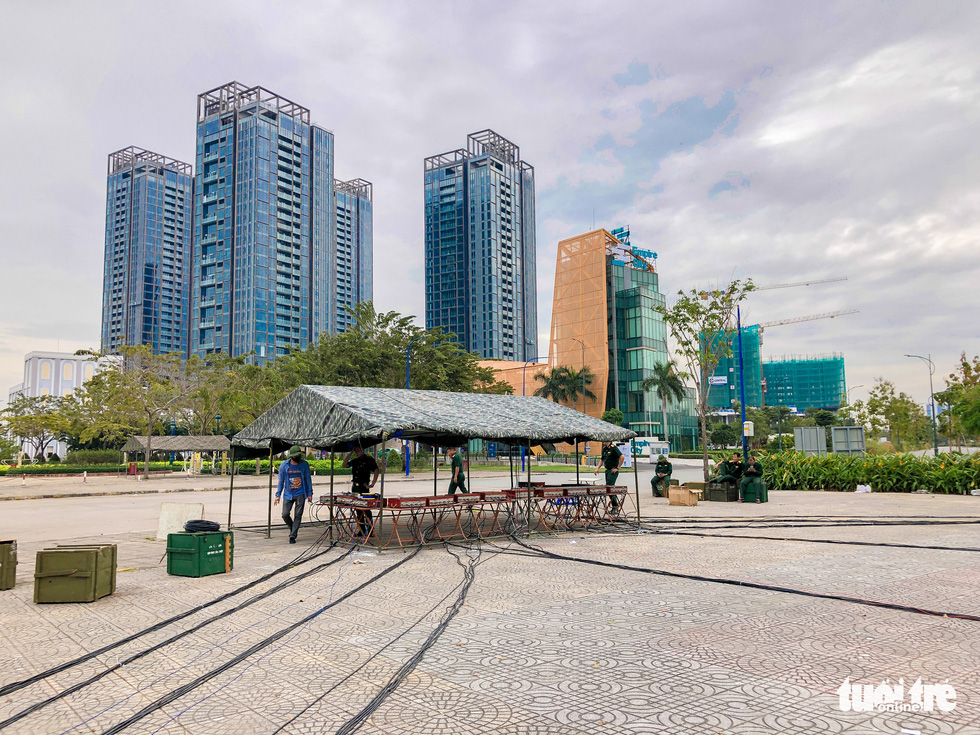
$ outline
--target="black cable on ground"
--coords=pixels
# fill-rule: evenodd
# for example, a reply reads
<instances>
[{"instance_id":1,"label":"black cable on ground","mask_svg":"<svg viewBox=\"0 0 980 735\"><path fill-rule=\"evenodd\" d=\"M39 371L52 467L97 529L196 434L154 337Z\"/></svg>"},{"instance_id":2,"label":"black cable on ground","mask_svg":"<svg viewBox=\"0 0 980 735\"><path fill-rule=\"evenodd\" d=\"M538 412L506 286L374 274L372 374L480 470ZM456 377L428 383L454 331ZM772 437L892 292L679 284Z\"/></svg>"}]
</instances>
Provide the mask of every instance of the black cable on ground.
<instances>
[{"instance_id":1,"label":"black cable on ground","mask_svg":"<svg viewBox=\"0 0 980 735\"><path fill-rule=\"evenodd\" d=\"M605 562L597 560L572 557L551 552L528 544L514 535L514 540L519 544L550 558L630 571L639 572L689 580L709 582L733 586L792 594L809 597L834 600L939 617L960 619L980 622L980 616L936 611L905 605L867 600L851 596L812 592L794 588L777 586L725 578L718 578Z\"/></svg>"},{"instance_id":2,"label":"black cable on ground","mask_svg":"<svg viewBox=\"0 0 980 735\"><path fill-rule=\"evenodd\" d=\"M793 541L809 543L819 543L864 546L901 548L927 550L962 551L971 552L980 552L980 548L966 547L933 546L921 545L836 540L828 539L815 539L780 537L756 536L750 536L734 534L699 533L685 530L679 531L658 531L656 535L677 535L716 538L751 539L781 541Z\"/></svg>"},{"instance_id":3,"label":"black cable on ground","mask_svg":"<svg viewBox=\"0 0 980 735\"><path fill-rule=\"evenodd\" d=\"M375 659L379 657L384 651L417 627L455 592L468 582L464 572L464 579L412 624L373 654L359 666L339 680L271 734L277 735L339 687L348 681ZM483 562L476 561L473 566L477 566ZM532 557L538 555L527 554Z\"/></svg>"},{"instance_id":4,"label":"black cable on ground","mask_svg":"<svg viewBox=\"0 0 980 735\"><path fill-rule=\"evenodd\" d=\"M111 673L162 648L204 628L213 623L241 610L337 563L352 553L352 549L334 559L284 581L264 592L246 600L238 605L213 616L160 642L142 650L107 668L13 715L0 723L0 730L14 723L54 702L72 694L100 680Z\"/></svg>"},{"instance_id":5,"label":"black cable on ground","mask_svg":"<svg viewBox=\"0 0 980 735\"><path fill-rule=\"evenodd\" d=\"M803 524L797 523L760 523L748 525L740 524L705 526L696 524L681 527L685 530L745 529L780 528L822 528L826 527L839 528L870 527L898 527L921 526L970 525L978 525L980 521L968 520L970 521L921 521L899 522L892 521L878 522L871 521L867 522L859 522L807 523ZM644 523L643 527L656 524Z\"/></svg>"},{"instance_id":6,"label":"black cable on ground","mask_svg":"<svg viewBox=\"0 0 980 735\"><path fill-rule=\"evenodd\" d=\"M464 568L464 582L454 603L446 612L420 648L411 658L407 660L363 709L347 721L336 731L336 735L353 735L365 722L414 670L421 661L425 654L438 640L462 607L475 578L475 569L478 559L470 558L469 564L464 565L457 554L449 551L456 559L457 564Z\"/></svg>"},{"instance_id":7,"label":"black cable on ground","mask_svg":"<svg viewBox=\"0 0 980 735\"><path fill-rule=\"evenodd\" d=\"M327 610L345 601L415 557L422 548L418 546L413 552L399 561L383 570L366 581L335 600L319 608L302 619L280 630L255 644L236 656L208 672L160 697L127 719L123 720L104 731L101 735L114 735L137 723L149 715L190 692L253 655L284 637L294 630L311 621Z\"/></svg>"},{"instance_id":8,"label":"black cable on ground","mask_svg":"<svg viewBox=\"0 0 980 735\"><path fill-rule=\"evenodd\" d=\"M335 544L331 543L325 550L309 555L305 551L291 561L249 583L209 601L136 632L100 648L41 672L26 679L8 684L0 687L0 697L12 693L83 663L181 620L210 607L249 590L281 573L329 552ZM322 546L322 536L311 548ZM1 728L7 723L0 723Z\"/></svg>"}]
</instances>

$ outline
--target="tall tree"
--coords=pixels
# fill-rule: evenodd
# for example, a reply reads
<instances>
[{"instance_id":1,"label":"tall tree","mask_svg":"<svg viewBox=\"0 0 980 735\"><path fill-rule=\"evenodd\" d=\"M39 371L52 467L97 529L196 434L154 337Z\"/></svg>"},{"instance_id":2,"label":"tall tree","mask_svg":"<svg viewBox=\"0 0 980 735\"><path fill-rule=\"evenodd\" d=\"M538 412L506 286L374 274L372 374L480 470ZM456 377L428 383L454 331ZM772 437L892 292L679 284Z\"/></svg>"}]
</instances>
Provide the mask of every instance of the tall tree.
<instances>
[{"instance_id":1,"label":"tall tree","mask_svg":"<svg viewBox=\"0 0 980 735\"><path fill-rule=\"evenodd\" d=\"M672 359L664 363L658 363L653 368L652 374L641 383L641 391L654 390L661 402L663 438L669 443L669 438L667 418L667 402L679 402L685 397L685 388L682 378L677 371L676 362Z\"/></svg>"},{"instance_id":2,"label":"tall tree","mask_svg":"<svg viewBox=\"0 0 980 735\"><path fill-rule=\"evenodd\" d=\"M20 439L30 448L29 454L44 459L47 448L68 428L68 424L61 411L61 399L48 395L34 397L18 394L0 414L4 425L11 434Z\"/></svg>"},{"instance_id":3,"label":"tall tree","mask_svg":"<svg viewBox=\"0 0 980 735\"><path fill-rule=\"evenodd\" d=\"M121 361L107 364L99 374L106 389L104 399L116 407L117 414L136 416L139 428L146 438L144 476L148 478L153 434L164 416L171 415L180 410L195 386L183 375L181 356L175 353L166 355L154 355L148 345L120 347ZM95 396L86 391L86 400L92 400ZM110 420L115 421L117 416L109 416Z\"/></svg>"},{"instance_id":4,"label":"tall tree","mask_svg":"<svg viewBox=\"0 0 980 735\"><path fill-rule=\"evenodd\" d=\"M753 286L751 281L743 282L735 280L724 289L708 292L693 290L688 292L680 291L673 306L658 307L674 339L677 353L688 365L687 375L692 380L696 393L695 407L700 424L704 480L709 478L708 435L708 399L709 379L722 358L732 355L733 319L736 309Z\"/></svg>"},{"instance_id":5,"label":"tall tree","mask_svg":"<svg viewBox=\"0 0 980 735\"><path fill-rule=\"evenodd\" d=\"M543 397L549 399L557 403L563 403L568 401L568 366L556 366L543 373L539 373L535 375L535 380L542 382L542 385L535 390L533 395Z\"/></svg>"}]
</instances>

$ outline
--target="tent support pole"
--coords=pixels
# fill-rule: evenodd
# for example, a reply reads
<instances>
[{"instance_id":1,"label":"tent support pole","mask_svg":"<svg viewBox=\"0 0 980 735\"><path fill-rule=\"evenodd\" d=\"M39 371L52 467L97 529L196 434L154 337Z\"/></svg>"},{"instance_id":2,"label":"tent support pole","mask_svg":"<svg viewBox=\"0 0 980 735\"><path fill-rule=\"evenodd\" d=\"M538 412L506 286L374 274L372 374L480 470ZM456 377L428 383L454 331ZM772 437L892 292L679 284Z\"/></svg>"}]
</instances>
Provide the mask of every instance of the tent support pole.
<instances>
[{"instance_id":1,"label":"tent support pole","mask_svg":"<svg viewBox=\"0 0 980 735\"><path fill-rule=\"evenodd\" d=\"M234 469L235 465L234 463L235 449L233 445L231 448L231 462L230 479L229 498L227 530L231 530L232 526L232 509L234 485Z\"/></svg>"},{"instance_id":2,"label":"tent support pole","mask_svg":"<svg viewBox=\"0 0 980 735\"><path fill-rule=\"evenodd\" d=\"M329 537L332 542L333 540L334 522L334 451L331 449L330 458L331 463L330 474L330 478L329 495L330 499L329 512Z\"/></svg>"},{"instance_id":3,"label":"tent support pole","mask_svg":"<svg viewBox=\"0 0 980 735\"><path fill-rule=\"evenodd\" d=\"M510 483L509 488L515 488L516 486L514 480L513 456L512 451L512 446L508 444L509 468L509 479Z\"/></svg>"},{"instance_id":4,"label":"tent support pole","mask_svg":"<svg viewBox=\"0 0 980 735\"><path fill-rule=\"evenodd\" d=\"M531 476L531 446L528 441L527 450L527 456L528 460L527 465L527 532L529 536L531 532L531 515L532 499Z\"/></svg>"},{"instance_id":5,"label":"tent support pole","mask_svg":"<svg viewBox=\"0 0 980 735\"><path fill-rule=\"evenodd\" d=\"M579 453L579 441L576 437L575 444L575 449L576 471L576 484L580 484L579 469L580 462Z\"/></svg>"},{"instance_id":6,"label":"tent support pole","mask_svg":"<svg viewBox=\"0 0 980 735\"><path fill-rule=\"evenodd\" d=\"M433 459L433 498L438 494L437 473L438 475L438 446L433 445L432 449Z\"/></svg>"},{"instance_id":7,"label":"tent support pole","mask_svg":"<svg viewBox=\"0 0 980 735\"><path fill-rule=\"evenodd\" d=\"M383 550L383 521L384 499L384 490L387 462L386 439L382 435L381 452L382 464L381 469L380 486L379 501L377 517L377 531L375 536L379 553Z\"/></svg>"},{"instance_id":8,"label":"tent support pole","mask_svg":"<svg viewBox=\"0 0 980 735\"><path fill-rule=\"evenodd\" d=\"M631 439L631 463L633 467L636 505L636 520L638 525L640 522L640 497L638 479L638 463L635 451L635 439ZM669 487L667 490L669 495Z\"/></svg>"},{"instance_id":9,"label":"tent support pole","mask_svg":"<svg viewBox=\"0 0 980 735\"><path fill-rule=\"evenodd\" d=\"M273 461L272 463L273 453L271 441L270 442L269 460L270 464L268 490L268 506L267 529L267 538L271 539L271 528L273 499Z\"/></svg>"}]
</instances>

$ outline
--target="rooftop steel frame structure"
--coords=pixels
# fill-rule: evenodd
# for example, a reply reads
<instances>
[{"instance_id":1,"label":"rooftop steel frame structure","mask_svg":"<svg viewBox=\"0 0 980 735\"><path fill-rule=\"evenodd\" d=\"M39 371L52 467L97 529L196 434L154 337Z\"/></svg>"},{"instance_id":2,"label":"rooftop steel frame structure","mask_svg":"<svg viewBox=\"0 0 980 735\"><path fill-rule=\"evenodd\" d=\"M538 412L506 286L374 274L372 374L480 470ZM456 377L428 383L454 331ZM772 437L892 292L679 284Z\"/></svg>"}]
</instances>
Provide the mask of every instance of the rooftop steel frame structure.
<instances>
[{"instance_id":1,"label":"rooftop steel frame structure","mask_svg":"<svg viewBox=\"0 0 980 735\"><path fill-rule=\"evenodd\" d=\"M310 123L310 110L261 86L248 87L236 81L233 81L198 95L197 121L200 122L211 116L245 109L254 106L261 109L273 110L291 117L297 117L306 123Z\"/></svg>"},{"instance_id":2,"label":"rooftop steel frame structure","mask_svg":"<svg viewBox=\"0 0 980 735\"><path fill-rule=\"evenodd\" d=\"M373 201L373 184L366 180L358 178L348 181L334 180L334 184L335 192L340 192L356 196L365 198L369 201Z\"/></svg>"},{"instance_id":3,"label":"rooftop steel frame structure","mask_svg":"<svg viewBox=\"0 0 980 735\"><path fill-rule=\"evenodd\" d=\"M193 165L135 146L130 146L110 154L108 158L108 174L127 169L142 164L156 165L182 174L193 175Z\"/></svg>"}]
</instances>

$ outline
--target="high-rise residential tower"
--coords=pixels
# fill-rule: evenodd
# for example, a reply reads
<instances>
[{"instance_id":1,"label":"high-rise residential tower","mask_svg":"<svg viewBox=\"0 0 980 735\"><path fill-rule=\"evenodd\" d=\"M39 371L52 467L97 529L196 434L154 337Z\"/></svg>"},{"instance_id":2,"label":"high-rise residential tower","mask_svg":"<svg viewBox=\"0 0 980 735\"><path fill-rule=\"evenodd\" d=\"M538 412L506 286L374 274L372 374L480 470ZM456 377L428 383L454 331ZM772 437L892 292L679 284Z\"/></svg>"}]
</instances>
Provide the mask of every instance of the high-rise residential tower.
<instances>
[{"instance_id":1,"label":"high-rise residential tower","mask_svg":"<svg viewBox=\"0 0 980 735\"><path fill-rule=\"evenodd\" d=\"M329 328L331 334L347 330L354 323L348 310L359 302L373 300L373 188L370 182L360 179L348 181L335 181L336 246L333 252L330 315L331 322Z\"/></svg>"},{"instance_id":2,"label":"high-rise residential tower","mask_svg":"<svg viewBox=\"0 0 980 735\"><path fill-rule=\"evenodd\" d=\"M521 159L518 146L489 129L467 137L467 147L425 159L425 240L426 328L441 326L456 334L465 349L490 360L522 360L537 356L537 330L534 168Z\"/></svg>"},{"instance_id":3,"label":"high-rise residential tower","mask_svg":"<svg viewBox=\"0 0 980 735\"><path fill-rule=\"evenodd\" d=\"M309 110L268 90L232 82L198 96L194 244L191 292L191 353L201 355L219 351L235 356L253 354L259 363L312 343L330 324L330 262L335 240L333 133L311 123Z\"/></svg>"},{"instance_id":4,"label":"high-rise residential tower","mask_svg":"<svg viewBox=\"0 0 980 735\"><path fill-rule=\"evenodd\" d=\"M123 345L149 345L156 354L188 351L189 275L191 250L193 177L191 165L136 147L129 147L111 154L108 159L103 300L101 345L104 352L114 353Z\"/></svg>"}]
</instances>

